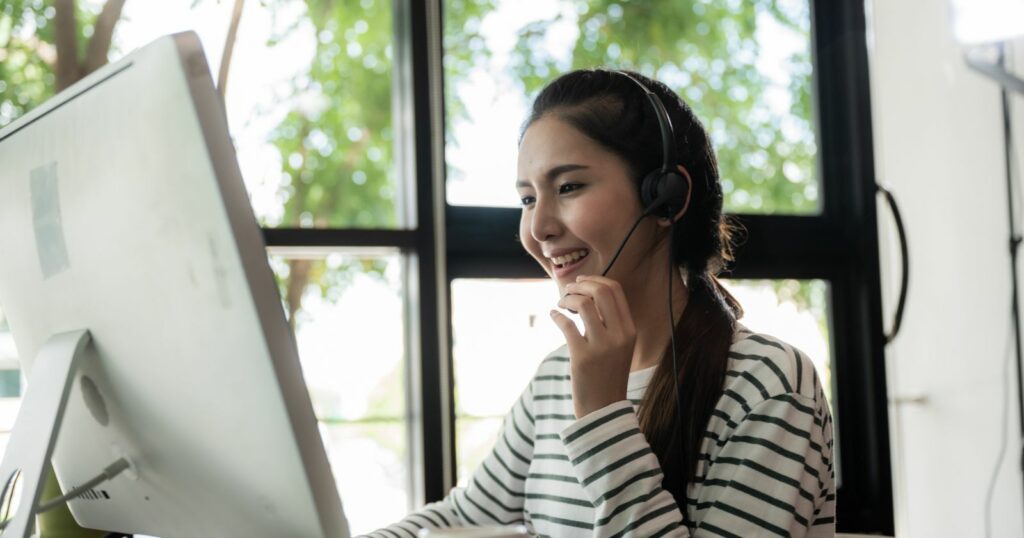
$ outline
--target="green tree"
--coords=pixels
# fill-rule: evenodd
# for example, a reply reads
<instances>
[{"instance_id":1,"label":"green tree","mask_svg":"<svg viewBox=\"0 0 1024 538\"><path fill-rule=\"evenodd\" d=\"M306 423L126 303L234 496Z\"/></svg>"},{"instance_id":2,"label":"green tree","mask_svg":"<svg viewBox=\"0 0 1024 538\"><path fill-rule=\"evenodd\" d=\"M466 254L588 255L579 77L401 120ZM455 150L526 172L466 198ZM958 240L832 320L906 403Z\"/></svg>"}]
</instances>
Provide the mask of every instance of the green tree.
<instances>
[{"instance_id":1,"label":"green tree","mask_svg":"<svg viewBox=\"0 0 1024 538\"><path fill-rule=\"evenodd\" d=\"M98 9L84 8L73 0L8 0L0 10L0 126L6 125L25 112L37 106L57 92L67 87L107 63L114 29L120 17L125 0L108 0Z\"/></svg>"}]
</instances>

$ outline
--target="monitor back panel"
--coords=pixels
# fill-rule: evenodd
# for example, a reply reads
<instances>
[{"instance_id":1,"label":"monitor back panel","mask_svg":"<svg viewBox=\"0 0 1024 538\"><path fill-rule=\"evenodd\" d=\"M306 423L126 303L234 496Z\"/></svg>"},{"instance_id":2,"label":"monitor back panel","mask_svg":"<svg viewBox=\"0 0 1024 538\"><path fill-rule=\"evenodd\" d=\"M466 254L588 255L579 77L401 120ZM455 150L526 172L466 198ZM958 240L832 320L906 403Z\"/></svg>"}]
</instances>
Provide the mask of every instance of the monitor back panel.
<instances>
[{"instance_id":1,"label":"monitor back panel","mask_svg":"<svg viewBox=\"0 0 1024 538\"><path fill-rule=\"evenodd\" d=\"M81 364L55 450L55 468L64 490L85 482L121 455L130 457L134 471L97 488L95 494L70 503L76 519L88 527L158 535L347 536L345 521L300 370L292 334L288 329L256 222L242 184L221 105L194 33L165 37L90 76L0 132L0 298L31 387L32 358L52 334L75 329L90 329L94 342Z\"/></svg>"}]
</instances>

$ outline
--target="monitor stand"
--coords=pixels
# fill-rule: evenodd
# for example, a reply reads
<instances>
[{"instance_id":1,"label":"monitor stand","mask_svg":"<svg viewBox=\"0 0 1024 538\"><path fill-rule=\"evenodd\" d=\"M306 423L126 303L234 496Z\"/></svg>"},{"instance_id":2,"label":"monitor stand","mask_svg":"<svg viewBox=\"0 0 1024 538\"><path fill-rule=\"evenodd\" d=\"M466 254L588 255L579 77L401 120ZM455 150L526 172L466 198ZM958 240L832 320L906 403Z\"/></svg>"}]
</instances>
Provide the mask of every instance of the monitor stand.
<instances>
[{"instance_id":1,"label":"monitor stand","mask_svg":"<svg viewBox=\"0 0 1024 538\"><path fill-rule=\"evenodd\" d=\"M80 356L92 339L88 329L55 334L40 348L30 373L30 381L23 398L0 468L0 479L3 483L3 493L0 497L3 501L13 500L13 488L16 472L21 471L21 493L16 510L1 534L3 538L26 538L30 536L53 450Z\"/></svg>"}]
</instances>

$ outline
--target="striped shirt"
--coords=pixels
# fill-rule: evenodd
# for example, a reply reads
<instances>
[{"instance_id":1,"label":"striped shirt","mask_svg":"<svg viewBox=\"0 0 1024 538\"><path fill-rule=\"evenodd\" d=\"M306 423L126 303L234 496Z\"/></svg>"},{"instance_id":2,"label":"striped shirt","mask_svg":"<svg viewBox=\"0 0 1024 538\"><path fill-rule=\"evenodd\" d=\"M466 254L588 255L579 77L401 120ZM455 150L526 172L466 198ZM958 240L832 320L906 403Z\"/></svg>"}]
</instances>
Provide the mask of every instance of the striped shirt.
<instances>
[{"instance_id":1,"label":"striped shirt","mask_svg":"<svg viewBox=\"0 0 1024 538\"><path fill-rule=\"evenodd\" d=\"M814 365L801 351L770 336L754 333L738 324L731 347L724 389L706 429L695 480L688 485L686 511L692 527L684 526L680 510L670 492L663 490L660 464L639 428L636 410L654 368L630 373L627 398L576 420L571 399L569 357L565 346L549 354L506 418L493 450L475 472L466 488L454 488L444 500L430 504L394 525L370 534L375 537L410 537L423 527L524 524L535 535L559 537L694 536L773 536L830 537L835 535L835 495L831 414Z\"/></svg>"}]
</instances>

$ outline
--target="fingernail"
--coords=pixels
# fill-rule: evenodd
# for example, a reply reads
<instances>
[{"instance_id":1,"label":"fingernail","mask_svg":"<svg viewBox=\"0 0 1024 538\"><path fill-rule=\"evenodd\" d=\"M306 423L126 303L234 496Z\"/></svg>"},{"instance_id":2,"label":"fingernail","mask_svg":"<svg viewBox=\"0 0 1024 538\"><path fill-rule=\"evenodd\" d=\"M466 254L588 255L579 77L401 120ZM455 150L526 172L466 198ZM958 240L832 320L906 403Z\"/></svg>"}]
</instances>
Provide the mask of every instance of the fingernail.
<instances>
[{"instance_id":1,"label":"fingernail","mask_svg":"<svg viewBox=\"0 0 1024 538\"><path fill-rule=\"evenodd\" d=\"M550 310L549 313L549 314L553 319L556 315L558 313L554 310Z\"/></svg>"},{"instance_id":2,"label":"fingernail","mask_svg":"<svg viewBox=\"0 0 1024 538\"><path fill-rule=\"evenodd\" d=\"M583 275L578 275L576 278L576 282L581 282L579 281L583 280Z\"/></svg>"}]
</instances>

